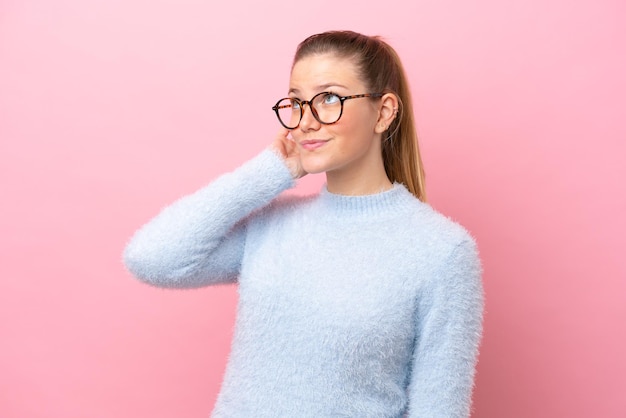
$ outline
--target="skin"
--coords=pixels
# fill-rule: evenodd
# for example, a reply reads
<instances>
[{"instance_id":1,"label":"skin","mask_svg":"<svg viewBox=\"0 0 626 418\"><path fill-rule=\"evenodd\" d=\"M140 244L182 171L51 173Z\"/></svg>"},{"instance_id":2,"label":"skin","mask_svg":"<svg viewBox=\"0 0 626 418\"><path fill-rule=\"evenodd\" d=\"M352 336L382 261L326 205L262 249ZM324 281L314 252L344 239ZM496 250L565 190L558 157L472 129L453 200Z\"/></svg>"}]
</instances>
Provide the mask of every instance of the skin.
<instances>
[{"instance_id":1,"label":"skin","mask_svg":"<svg viewBox=\"0 0 626 418\"><path fill-rule=\"evenodd\" d=\"M302 119L299 126L294 130L281 129L271 147L281 154L295 179L310 173L326 173L328 192L345 195L363 195L377 193L391 188L392 184L385 174L381 148L382 134L394 119L399 104L394 94L385 94L382 98L373 100L368 98L351 99L344 102L344 111L339 121L330 125L321 124L313 116L309 107L305 105ZM295 63L291 74L289 96L303 100L310 100L315 94L325 91L330 91L342 96L366 93L374 93L359 76L356 64L352 59L338 56L334 54L320 54L306 57Z\"/></svg>"}]
</instances>

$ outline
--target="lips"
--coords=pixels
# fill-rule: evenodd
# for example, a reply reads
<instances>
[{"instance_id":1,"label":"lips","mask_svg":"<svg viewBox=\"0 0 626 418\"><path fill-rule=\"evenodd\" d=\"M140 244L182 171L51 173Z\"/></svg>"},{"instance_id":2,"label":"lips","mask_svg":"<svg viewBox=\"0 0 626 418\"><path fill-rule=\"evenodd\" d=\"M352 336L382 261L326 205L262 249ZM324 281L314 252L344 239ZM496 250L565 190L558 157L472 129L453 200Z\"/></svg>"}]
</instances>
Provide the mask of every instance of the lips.
<instances>
[{"instance_id":1,"label":"lips","mask_svg":"<svg viewBox=\"0 0 626 418\"><path fill-rule=\"evenodd\" d=\"M310 140L304 140L300 141L300 146L305 149L310 151L321 147L326 144L329 140L321 140L314 139Z\"/></svg>"}]
</instances>

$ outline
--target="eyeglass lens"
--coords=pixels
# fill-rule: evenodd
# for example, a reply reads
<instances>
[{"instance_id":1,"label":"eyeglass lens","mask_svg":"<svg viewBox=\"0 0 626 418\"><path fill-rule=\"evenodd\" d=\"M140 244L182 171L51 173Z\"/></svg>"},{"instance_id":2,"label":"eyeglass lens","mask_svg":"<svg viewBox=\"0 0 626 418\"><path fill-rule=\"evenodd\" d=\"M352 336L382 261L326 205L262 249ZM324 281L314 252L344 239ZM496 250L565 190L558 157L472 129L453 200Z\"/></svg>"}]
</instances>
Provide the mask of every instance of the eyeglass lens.
<instances>
[{"instance_id":1,"label":"eyeglass lens","mask_svg":"<svg viewBox=\"0 0 626 418\"><path fill-rule=\"evenodd\" d=\"M330 124L338 121L342 112L342 101L338 95L330 93L321 93L314 97L309 104L310 110L318 121L325 124ZM298 99L286 98L277 103L277 113L282 123L288 128L292 129L298 126L303 113L305 110Z\"/></svg>"}]
</instances>

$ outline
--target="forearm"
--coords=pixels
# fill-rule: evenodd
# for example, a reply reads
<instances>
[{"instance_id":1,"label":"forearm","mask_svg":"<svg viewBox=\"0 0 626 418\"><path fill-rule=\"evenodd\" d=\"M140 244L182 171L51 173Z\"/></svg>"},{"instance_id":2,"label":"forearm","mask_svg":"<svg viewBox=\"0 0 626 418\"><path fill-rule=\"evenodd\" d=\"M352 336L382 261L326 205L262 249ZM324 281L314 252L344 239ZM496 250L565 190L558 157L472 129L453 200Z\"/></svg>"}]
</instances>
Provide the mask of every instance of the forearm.
<instances>
[{"instance_id":1,"label":"forearm","mask_svg":"<svg viewBox=\"0 0 626 418\"><path fill-rule=\"evenodd\" d=\"M167 207L158 215L136 232L124 251L124 263L136 277L153 285L167 287L196 287L219 282L233 281L238 272L245 236L245 226L244 219L256 209L264 206L284 190L294 185L291 176L281 159L271 151L266 150L234 171L223 175L204 188L191 195L184 197Z\"/></svg>"}]
</instances>

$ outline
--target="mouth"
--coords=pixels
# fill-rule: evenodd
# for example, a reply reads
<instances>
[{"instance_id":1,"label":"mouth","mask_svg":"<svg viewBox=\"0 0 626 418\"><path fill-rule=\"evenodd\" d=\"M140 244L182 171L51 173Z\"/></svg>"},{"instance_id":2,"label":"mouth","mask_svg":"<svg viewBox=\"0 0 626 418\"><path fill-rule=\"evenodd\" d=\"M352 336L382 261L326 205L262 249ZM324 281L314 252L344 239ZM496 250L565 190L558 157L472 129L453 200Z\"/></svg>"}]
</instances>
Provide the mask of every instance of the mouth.
<instances>
[{"instance_id":1,"label":"mouth","mask_svg":"<svg viewBox=\"0 0 626 418\"><path fill-rule=\"evenodd\" d=\"M300 146L304 149L309 151L317 149L325 145L328 141L329 140L312 139L310 140L303 140L299 142Z\"/></svg>"}]
</instances>

